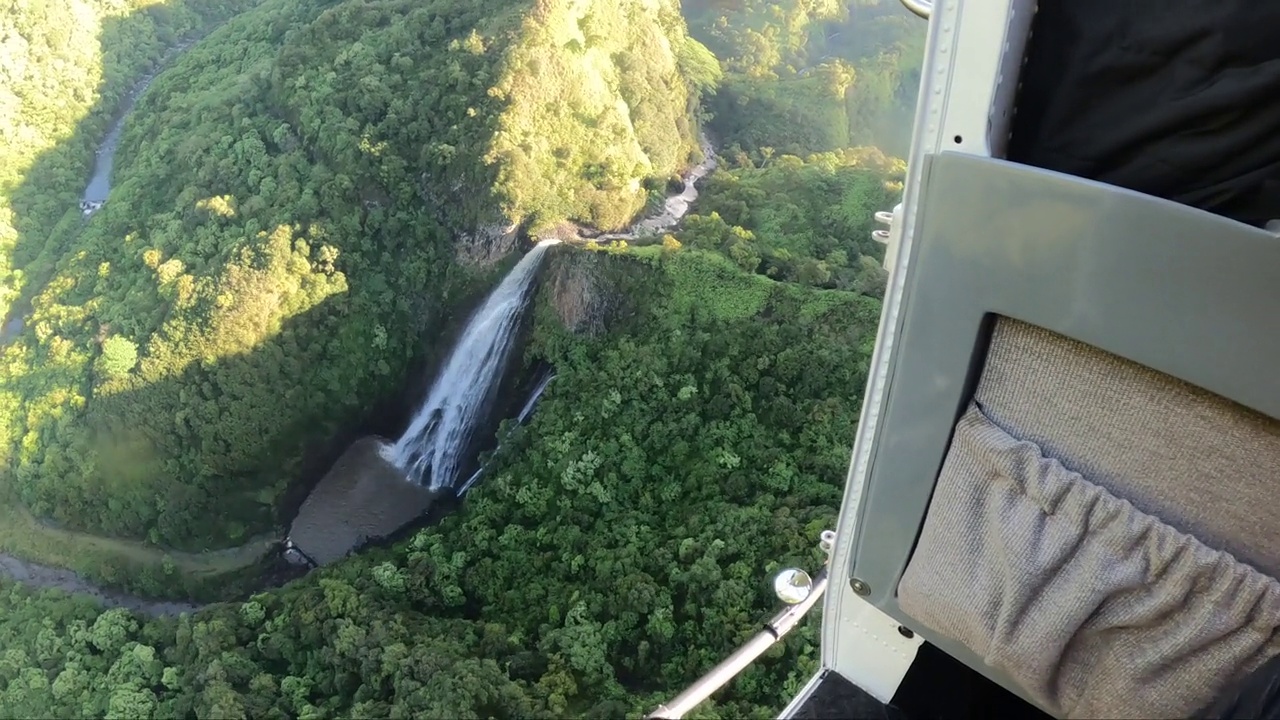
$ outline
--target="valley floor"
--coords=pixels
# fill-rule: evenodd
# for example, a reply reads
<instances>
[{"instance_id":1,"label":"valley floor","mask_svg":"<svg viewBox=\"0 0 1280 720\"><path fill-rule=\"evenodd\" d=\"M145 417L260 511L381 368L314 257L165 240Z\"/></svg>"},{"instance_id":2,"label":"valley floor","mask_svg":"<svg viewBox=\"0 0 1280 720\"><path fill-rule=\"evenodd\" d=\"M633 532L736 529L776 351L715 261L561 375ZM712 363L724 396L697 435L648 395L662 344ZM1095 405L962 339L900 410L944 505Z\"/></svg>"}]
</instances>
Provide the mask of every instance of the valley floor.
<instances>
[{"instance_id":1,"label":"valley floor","mask_svg":"<svg viewBox=\"0 0 1280 720\"><path fill-rule=\"evenodd\" d=\"M277 534L260 535L237 547L202 553L172 551L137 541L105 537L51 527L40 522L18 503L0 507L0 575L43 588L54 588L91 595L107 606L124 607L154 615L174 614L195 609L194 605L146 599L107 590L89 577L109 582L113 579L103 568L115 568L135 572L140 568L149 569L157 576L173 576L207 585L262 561L280 542ZM39 557L46 563L35 563L22 558Z\"/></svg>"}]
</instances>

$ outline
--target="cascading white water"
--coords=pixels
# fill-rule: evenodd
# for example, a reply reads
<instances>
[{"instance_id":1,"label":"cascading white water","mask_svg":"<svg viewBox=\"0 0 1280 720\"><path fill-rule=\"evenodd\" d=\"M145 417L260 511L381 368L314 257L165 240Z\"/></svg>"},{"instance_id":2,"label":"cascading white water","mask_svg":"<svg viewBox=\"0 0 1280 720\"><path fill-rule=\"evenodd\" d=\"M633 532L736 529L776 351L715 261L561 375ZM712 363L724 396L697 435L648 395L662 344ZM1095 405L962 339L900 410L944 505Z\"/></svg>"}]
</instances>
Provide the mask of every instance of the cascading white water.
<instances>
[{"instance_id":1,"label":"cascading white water","mask_svg":"<svg viewBox=\"0 0 1280 720\"><path fill-rule=\"evenodd\" d=\"M558 241L550 240L539 244L523 257L486 299L471 319L436 379L424 402L399 440L384 453L388 460L406 472L409 479L434 491L452 487L466 462L476 427L485 421L504 373L537 269L547 248Z\"/></svg>"},{"instance_id":2,"label":"cascading white water","mask_svg":"<svg viewBox=\"0 0 1280 720\"><path fill-rule=\"evenodd\" d=\"M410 480L435 491L458 486L459 475L472 452L474 431L486 420L502 378L540 259L548 246L559 241L545 240L528 253L493 291L469 323L431 389L425 401L398 442L381 450L384 458L404 471ZM681 192L668 198L661 212L638 222L627 232L601 235L598 240L632 239L672 229L681 221L698 195L696 183L716 168L717 158L709 138L701 136L704 160L688 172ZM523 423L553 376L548 376L537 386L516 420ZM479 467L456 491L461 495L479 479L484 469Z\"/></svg>"},{"instance_id":3,"label":"cascading white water","mask_svg":"<svg viewBox=\"0 0 1280 720\"><path fill-rule=\"evenodd\" d=\"M517 424L523 424L532 413L534 408L549 384L557 376L552 372L548 372L536 386L529 396L516 418Z\"/></svg>"},{"instance_id":4,"label":"cascading white water","mask_svg":"<svg viewBox=\"0 0 1280 720\"><path fill-rule=\"evenodd\" d=\"M557 376L552 372L548 372L530 394L515 420L517 425L523 424L531 415L540 398L550 383ZM486 469L483 465L476 469L470 477L457 488L456 495L462 496L483 476ZM511 433L515 428L511 428L499 442L499 447Z\"/></svg>"}]
</instances>

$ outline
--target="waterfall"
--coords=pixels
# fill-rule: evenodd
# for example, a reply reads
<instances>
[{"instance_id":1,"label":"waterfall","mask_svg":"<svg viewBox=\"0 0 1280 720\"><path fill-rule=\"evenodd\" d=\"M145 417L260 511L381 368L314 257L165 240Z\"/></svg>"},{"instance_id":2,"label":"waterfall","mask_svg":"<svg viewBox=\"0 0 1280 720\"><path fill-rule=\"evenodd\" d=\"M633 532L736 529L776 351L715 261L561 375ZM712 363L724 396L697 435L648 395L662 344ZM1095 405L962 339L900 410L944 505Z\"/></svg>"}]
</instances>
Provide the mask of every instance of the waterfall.
<instances>
[{"instance_id":1,"label":"waterfall","mask_svg":"<svg viewBox=\"0 0 1280 720\"><path fill-rule=\"evenodd\" d=\"M386 458L405 472L410 480L436 491L453 487L469 455L476 427L485 422L503 376L540 261L547 248L558 241L550 240L539 244L523 257L486 299L470 320L431 388L424 402L399 440L385 451Z\"/></svg>"},{"instance_id":2,"label":"waterfall","mask_svg":"<svg viewBox=\"0 0 1280 720\"><path fill-rule=\"evenodd\" d=\"M529 396L515 420L516 426L524 423L532 413L538 401L550 383L557 376L552 372L548 372L536 386ZM457 489L456 494L462 496L483 476L486 469L483 465L474 471L472 475ZM511 428L499 441L499 448L509 435L515 428Z\"/></svg>"},{"instance_id":3,"label":"waterfall","mask_svg":"<svg viewBox=\"0 0 1280 720\"><path fill-rule=\"evenodd\" d=\"M516 421L519 424L523 424L532 413L534 408L549 384L556 376L554 372L548 372L535 387L528 398L517 416Z\"/></svg>"}]
</instances>

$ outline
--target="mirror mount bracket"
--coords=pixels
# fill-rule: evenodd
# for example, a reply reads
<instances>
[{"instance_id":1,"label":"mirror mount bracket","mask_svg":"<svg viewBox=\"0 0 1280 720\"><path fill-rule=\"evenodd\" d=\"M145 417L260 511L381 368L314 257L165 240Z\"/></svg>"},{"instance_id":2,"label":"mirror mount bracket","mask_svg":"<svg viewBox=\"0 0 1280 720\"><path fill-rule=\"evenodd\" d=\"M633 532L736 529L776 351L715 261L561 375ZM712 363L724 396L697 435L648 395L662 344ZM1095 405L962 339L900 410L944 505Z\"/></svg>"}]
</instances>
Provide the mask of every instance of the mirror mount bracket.
<instances>
[{"instance_id":1,"label":"mirror mount bracket","mask_svg":"<svg viewBox=\"0 0 1280 720\"><path fill-rule=\"evenodd\" d=\"M829 529L820 534L819 546L826 556L822 569L811 578L805 571L795 568L788 568L779 573L774 582L775 591L787 606L773 617L760 632L671 701L661 706L646 716L646 720L679 720L735 677L770 647L778 642L795 627L823 596L828 582L827 568L835 541L835 533Z\"/></svg>"}]
</instances>

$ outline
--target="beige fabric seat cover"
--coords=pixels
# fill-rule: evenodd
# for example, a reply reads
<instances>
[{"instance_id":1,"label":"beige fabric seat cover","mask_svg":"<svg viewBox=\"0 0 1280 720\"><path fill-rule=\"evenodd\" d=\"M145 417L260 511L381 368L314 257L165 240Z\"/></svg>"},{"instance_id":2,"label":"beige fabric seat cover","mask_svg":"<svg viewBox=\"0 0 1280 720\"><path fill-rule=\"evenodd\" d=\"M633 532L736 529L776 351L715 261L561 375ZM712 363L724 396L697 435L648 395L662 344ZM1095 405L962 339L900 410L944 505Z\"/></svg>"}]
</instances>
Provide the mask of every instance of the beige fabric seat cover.
<instances>
[{"instance_id":1,"label":"beige fabric seat cover","mask_svg":"<svg viewBox=\"0 0 1280 720\"><path fill-rule=\"evenodd\" d=\"M1280 492L1276 492L1280 437L1274 421L1155 372L1031 326L1003 319L998 325L974 402L959 421L915 552L899 587L899 606L923 625L967 645L990 665L1003 671L1054 714L1069 718L1186 717L1210 701L1223 686L1280 652L1280 584L1270 576L1280 564Z\"/></svg>"}]
</instances>

